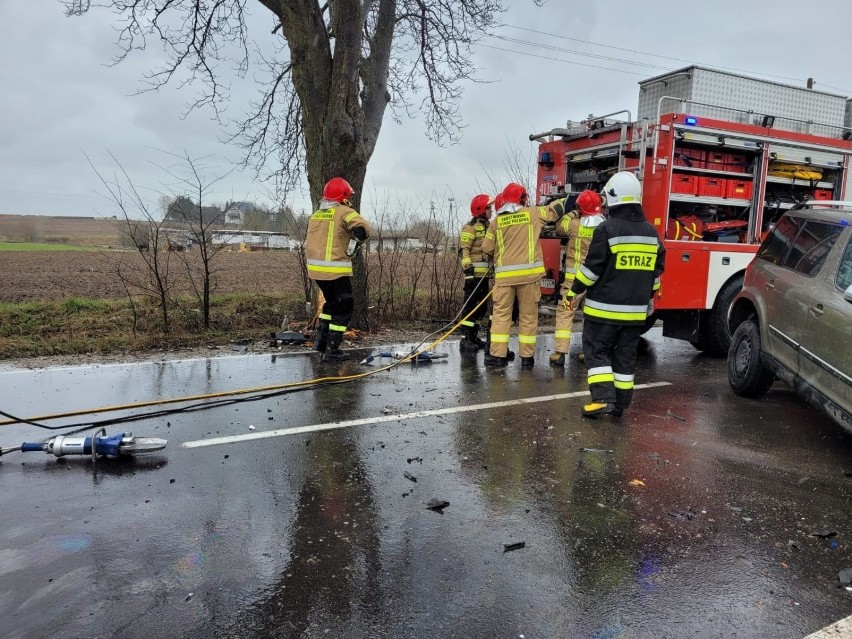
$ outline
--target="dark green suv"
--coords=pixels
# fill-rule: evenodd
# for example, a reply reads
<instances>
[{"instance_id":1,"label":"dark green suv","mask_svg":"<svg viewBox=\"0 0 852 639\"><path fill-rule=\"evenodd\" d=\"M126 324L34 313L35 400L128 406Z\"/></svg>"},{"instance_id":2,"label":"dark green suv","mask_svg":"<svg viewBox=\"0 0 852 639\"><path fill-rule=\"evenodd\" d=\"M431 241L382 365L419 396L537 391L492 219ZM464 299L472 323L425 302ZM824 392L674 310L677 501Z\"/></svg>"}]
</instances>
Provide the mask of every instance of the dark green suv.
<instances>
[{"instance_id":1,"label":"dark green suv","mask_svg":"<svg viewBox=\"0 0 852 639\"><path fill-rule=\"evenodd\" d=\"M743 288L732 304L728 319L732 337L728 353L728 378L733 391L745 397L757 397L765 393L776 379L780 379L830 416L845 429L852 433L852 202L810 202L786 213L765 240L746 272Z\"/></svg>"}]
</instances>

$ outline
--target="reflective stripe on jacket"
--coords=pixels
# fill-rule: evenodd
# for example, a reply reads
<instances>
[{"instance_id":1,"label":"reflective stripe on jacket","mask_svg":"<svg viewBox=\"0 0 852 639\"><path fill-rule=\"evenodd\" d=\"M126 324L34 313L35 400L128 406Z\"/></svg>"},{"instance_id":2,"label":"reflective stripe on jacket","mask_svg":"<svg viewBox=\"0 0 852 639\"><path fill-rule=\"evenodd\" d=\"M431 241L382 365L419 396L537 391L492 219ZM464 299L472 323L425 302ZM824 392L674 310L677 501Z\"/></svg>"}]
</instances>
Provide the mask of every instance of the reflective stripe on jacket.
<instances>
[{"instance_id":1,"label":"reflective stripe on jacket","mask_svg":"<svg viewBox=\"0 0 852 639\"><path fill-rule=\"evenodd\" d=\"M659 279L664 269L665 250L654 227L647 221L638 205L613 207L609 218L595 229L586 258L578 270L569 295L576 295L586 291L584 317L598 321L616 324L643 324L647 317L649 300L659 287Z\"/></svg>"},{"instance_id":2,"label":"reflective stripe on jacket","mask_svg":"<svg viewBox=\"0 0 852 639\"><path fill-rule=\"evenodd\" d=\"M567 238L568 242L565 247L563 266L566 282L574 279L577 268L582 264L587 254L595 228L606 219L603 215L582 216L578 211L574 210L566 214L555 226L556 235Z\"/></svg>"},{"instance_id":3,"label":"reflective stripe on jacket","mask_svg":"<svg viewBox=\"0 0 852 639\"><path fill-rule=\"evenodd\" d=\"M370 226L359 213L347 205L340 204L331 208L318 210L309 217L305 247L308 275L313 280L330 280L352 275L352 264L347 252L349 242L353 238L352 230L358 227L364 228L369 238Z\"/></svg>"},{"instance_id":4,"label":"reflective stripe on jacket","mask_svg":"<svg viewBox=\"0 0 852 639\"><path fill-rule=\"evenodd\" d=\"M482 277L488 273L489 266L486 255L482 252L482 243L486 234L488 226L486 221L480 218L472 218L469 222L462 227L459 238L459 253L462 269L473 266L475 276Z\"/></svg>"},{"instance_id":5,"label":"reflective stripe on jacket","mask_svg":"<svg viewBox=\"0 0 852 639\"><path fill-rule=\"evenodd\" d=\"M495 286L509 286L537 282L545 273L542 252L539 236L545 223L557 221L561 213L561 203L552 203L547 206L524 207L514 211L506 211L498 214L491 222L482 244L484 254L493 256L495 279Z\"/></svg>"}]
</instances>

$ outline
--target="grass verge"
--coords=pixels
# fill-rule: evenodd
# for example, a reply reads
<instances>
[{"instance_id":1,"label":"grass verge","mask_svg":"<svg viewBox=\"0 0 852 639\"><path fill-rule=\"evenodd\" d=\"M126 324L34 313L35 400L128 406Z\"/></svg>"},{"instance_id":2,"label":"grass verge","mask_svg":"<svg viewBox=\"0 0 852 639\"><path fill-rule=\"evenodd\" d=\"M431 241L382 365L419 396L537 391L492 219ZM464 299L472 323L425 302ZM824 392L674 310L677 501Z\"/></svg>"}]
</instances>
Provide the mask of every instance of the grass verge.
<instances>
[{"instance_id":1,"label":"grass verge","mask_svg":"<svg viewBox=\"0 0 852 639\"><path fill-rule=\"evenodd\" d=\"M253 294L230 294L213 297L211 312L211 328L206 331L200 330L200 314L192 299L179 300L178 307L171 310L172 329L166 333L159 329L160 311L148 302L137 302L135 331L133 311L127 300L97 299L71 297L63 300L0 304L0 359L49 355L128 352L162 348L190 347L240 338L261 339L280 326L283 317L297 318L304 313L304 301L297 295L284 298Z\"/></svg>"},{"instance_id":2,"label":"grass verge","mask_svg":"<svg viewBox=\"0 0 852 639\"><path fill-rule=\"evenodd\" d=\"M29 252L62 251L91 251L96 249L89 247L67 244L38 243L22 242L0 242L0 251Z\"/></svg>"}]
</instances>

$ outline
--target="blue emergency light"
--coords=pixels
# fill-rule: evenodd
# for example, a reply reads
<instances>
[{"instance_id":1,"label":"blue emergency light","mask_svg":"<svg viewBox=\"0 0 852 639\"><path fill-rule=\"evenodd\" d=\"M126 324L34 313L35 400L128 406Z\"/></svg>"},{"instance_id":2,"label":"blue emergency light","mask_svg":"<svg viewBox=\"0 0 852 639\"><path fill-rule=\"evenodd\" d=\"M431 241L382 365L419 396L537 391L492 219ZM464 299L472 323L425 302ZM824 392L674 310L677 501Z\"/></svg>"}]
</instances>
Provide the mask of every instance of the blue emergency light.
<instances>
[{"instance_id":1,"label":"blue emergency light","mask_svg":"<svg viewBox=\"0 0 852 639\"><path fill-rule=\"evenodd\" d=\"M686 116L684 119L684 123L687 125L694 126L698 124L698 120L696 117L692 116Z\"/></svg>"}]
</instances>

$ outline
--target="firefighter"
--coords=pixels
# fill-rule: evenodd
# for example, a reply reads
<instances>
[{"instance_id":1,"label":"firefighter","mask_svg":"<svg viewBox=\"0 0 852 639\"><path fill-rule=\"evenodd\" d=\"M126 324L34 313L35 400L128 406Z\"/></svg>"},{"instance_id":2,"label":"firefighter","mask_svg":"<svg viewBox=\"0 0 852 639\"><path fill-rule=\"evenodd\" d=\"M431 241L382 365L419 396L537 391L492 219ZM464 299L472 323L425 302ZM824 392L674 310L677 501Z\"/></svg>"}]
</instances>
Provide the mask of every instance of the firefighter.
<instances>
[{"instance_id":1,"label":"firefighter","mask_svg":"<svg viewBox=\"0 0 852 639\"><path fill-rule=\"evenodd\" d=\"M351 319L354 305L351 282L352 270L351 256L347 252L351 238L356 241L356 249L369 237L370 227L364 218L351 207L350 199L355 192L347 181L337 176L325 185L319 209L309 218L305 248L308 276L316 282L326 300L320 313L314 348L323 354L323 361L334 362L347 360L351 357L339 349L343 335Z\"/></svg>"},{"instance_id":2,"label":"firefighter","mask_svg":"<svg viewBox=\"0 0 852 639\"><path fill-rule=\"evenodd\" d=\"M632 398L638 341L643 331L646 319L653 306L652 297L659 287L664 265L665 250L654 227L646 219L641 204L641 185L633 172L617 172L606 184L604 190L608 208L608 218L595 229L585 261L579 268L568 296L568 304L573 307L575 298L585 292L583 342L591 400L582 410L583 416L592 417L604 414L619 416L629 407Z\"/></svg>"},{"instance_id":3,"label":"firefighter","mask_svg":"<svg viewBox=\"0 0 852 639\"><path fill-rule=\"evenodd\" d=\"M461 229L459 243L459 254L464 275L464 287L463 292L466 302L462 310L463 318L487 296L489 289L488 274L489 264L481 248L491 217L494 200L486 194L481 194L474 197L470 206L472 217ZM479 337L479 324L488 307L483 303L471 316L461 323L465 328L465 335L460 343L460 351L474 352L485 346L486 342Z\"/></svg>"},{"instance_id":4,"label":"firefighter","mask_svg":"<svg viewBox=\"0 0 852 639\"><path fill-rule=\"evenodd\" d=\"M577 197L575 209L567 213L555 227L556 234L567 239L563 265L564 281L561 288L560 302L557 308L555 330L555 352L551 354L549 361L552 366L564 366L570 345L572 324L576 309L582 299L575 299L572 304L568 304L568 295L575 278L576 269L583 263L595 228L604 221L601 196L592 190L585 190Z\"/></svg>"},{"instance_id":5,"label":"firefighter","mask_svg":"<svg viewBox=\"0 0 852 639\"><path fill-rule=\"evenodd\" d=\"M509 360L508 346L513 303L517 298L519 310L519 322L518 336L522 367L533 367L538 324L538 303L540 295L539 281L545 272L539 235L545 223L557 221L564 213L564 200L559 200L546 207L528 205L528 194L522 185L510 182L501 193L503 204L491 222L482 245L483 252L493 258L495 279L493 296L493 311L490 335L490 349L485 358L486 366L504 366Z\"/></svg>"}]
</instances>

